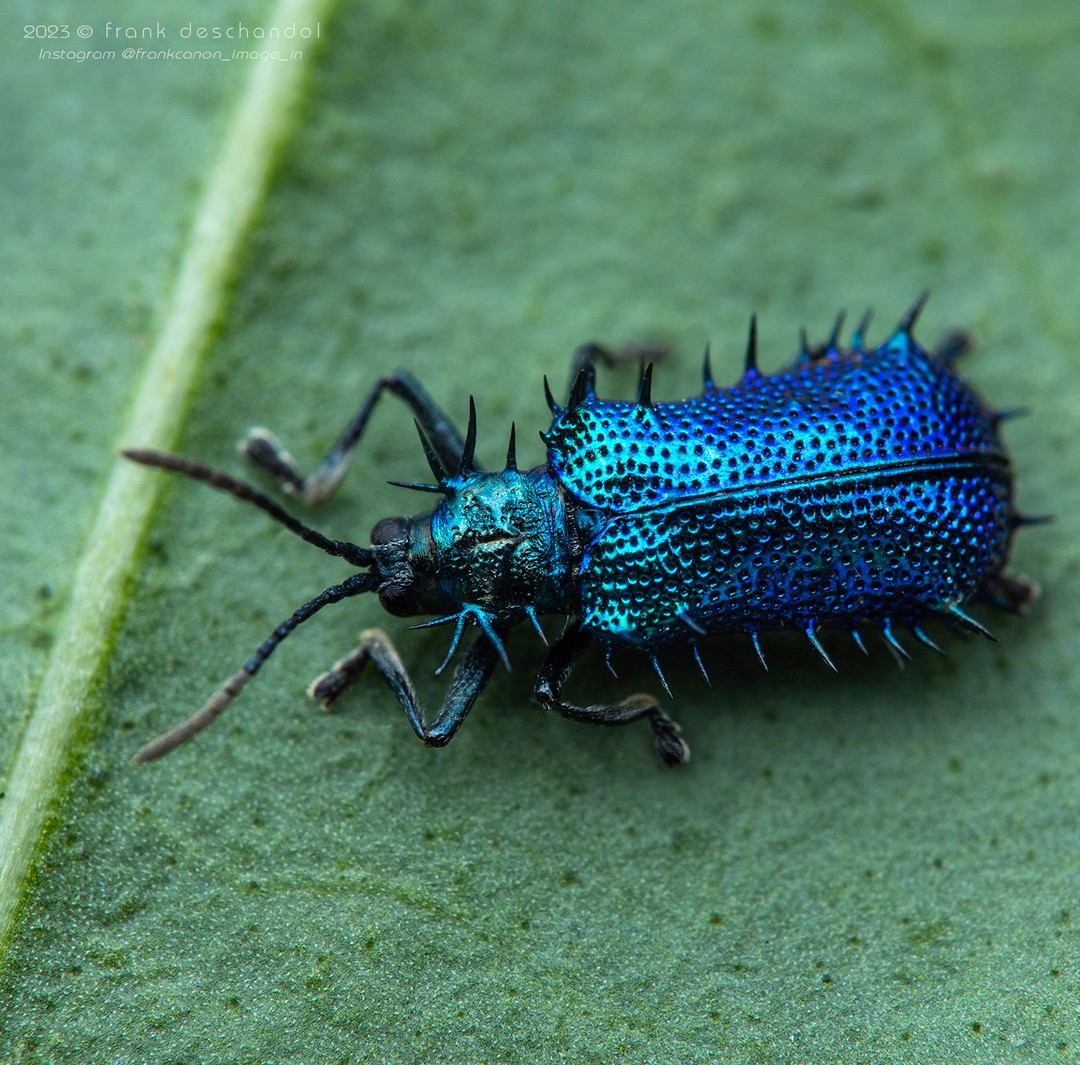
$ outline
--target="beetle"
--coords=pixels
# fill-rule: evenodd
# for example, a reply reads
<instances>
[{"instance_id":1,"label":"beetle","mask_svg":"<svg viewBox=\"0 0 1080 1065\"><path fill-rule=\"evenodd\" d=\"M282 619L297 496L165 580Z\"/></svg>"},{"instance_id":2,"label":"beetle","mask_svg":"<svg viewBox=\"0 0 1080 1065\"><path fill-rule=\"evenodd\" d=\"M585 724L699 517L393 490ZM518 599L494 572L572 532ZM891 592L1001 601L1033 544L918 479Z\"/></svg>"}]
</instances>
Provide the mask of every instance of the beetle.
<instances>
[{"instance_id":1,"label":"beetle","mask_svg":"<svg viewBox=\"0 0 1080 1065\"><path fill-rule=\"evenodd\" d=\"M931 616L994 639L966 608L977 601L1020 613L1038 586L1005 570L1014 530L1044 519L1022 517L1013 506L1013 471L998 428L1013 412L990 409L954 372L954 361L971 344L965 333L950 333L935 354L921 346L912 333L927 294L922 295L881 346L865 347L869 311L842 348L842 314L824 345L803 344L792 365L773 375L758 369L756 319L752 317L743 373L733 387L716 386L706 349L703 392L685 401L658 404L651 397L653 364L643 362L636 401L602 401L595 390L596 361L618 361L621 354L587 343L574 356L568 402L561 406L544 383L553 423L543 434L547 461L533 469L518 470L513 425L503 470L485 472L476 463L477 416L472 397L464 436L412 375L402 370L380 377L320 466L308 478L269 430L253 429L242 448L248 460L308 506L329 498L340 483L377 403L389 392L412 411L433 482L390 482L439 497L434 509L414 517L387 517L375 524L368 547L324 537L245 482L185 457L132 448L121 453L130 460L185 475L253 504L300 537L359 570L297 608L193 717L140 750L137 761L154 760L183 744L221 715L289 633L327 605L374 591L390 615L431 618L414 627L453 626L450 648L437 674L453 660L467 628L477 630L457 666L441 708L429 724L402 660L384 632L367 629L358 648L314 681L309 694L330 707L371 663L393 692L418 737L431 747L449 743L500 661L509 669L505 640L513 627L529 622L546 642L539 616L564 615L566 627L547 651L534 686L541 707L582 722L615 726L646 719L663 763L678 766L690 757L679 727L650 694L635 694L618 702L578 705L564 700L562 688L586 646L599 641L608 662L618 648L647 654L670 697L656 653L668 643L687 643L707 680L698 644L716 633L744 632L766 668L760 633L787 630L802 632L828 666L836 669L818 635L825 629L847 629L865 653L861 629L877 629L901 665L910 655L896 634L904 627L929 648L944 654L922 626Z\"/></svg>"}]
</instances>

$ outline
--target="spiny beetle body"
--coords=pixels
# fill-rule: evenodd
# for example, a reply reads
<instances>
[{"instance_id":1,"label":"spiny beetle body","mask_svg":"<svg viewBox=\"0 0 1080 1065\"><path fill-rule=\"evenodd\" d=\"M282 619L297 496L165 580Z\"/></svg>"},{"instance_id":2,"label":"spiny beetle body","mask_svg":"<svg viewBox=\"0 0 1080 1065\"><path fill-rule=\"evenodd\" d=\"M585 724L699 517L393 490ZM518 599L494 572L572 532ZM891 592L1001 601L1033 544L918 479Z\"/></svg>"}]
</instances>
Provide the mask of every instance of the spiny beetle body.
<instances>
[{"instance_id":1,"label":"spiny beetle body","mask_svg":"<svg viewBox=\"0 0 1080 1065\"><path fill-rule=\"evenodd\" d=\"M504 644L509 629L528 620L543 637L537 615L562 614L569 620L541 666L535 690L543 708L598 725L649 719L659 753L666 764L684 763L690 754L677 726L650 695L634 695L618 703L580 706L563 701L562 686L584 647L598 640L608 657L623 647L649 655L666 690L656 653L669 642L688 643L703 670L698 644L713 633L744 632L762 659L761 632L801 631L831 667L818 633L844 628L864 647L859 629L877 629L898 658L908 656L897 629L940 651L922 626L931 616L990 636L965 608L980 601L1017 612L1036 592L1034 584L1005 572L1013 532L1027 521L1013 508L1011 467L998 430L1008 412L991 410L952 372L953 361L969 345L964 334L951 334L935 355L920 346L911 333L924 296L880 347L864 347L866 317L843 349L838 324L825 345L803 345L792 366L772 376L758 370L753 319L743 375L733 388L716 387L706 353L704 391L686 402L656 403L651 398L652 365L643 370L636 402L610 402L596 397L594 360L611 355L595 344L578 349L566 406L547 393L553 416L544 466L518 471L513 428L504 470L486 473L475 465L476 419L473 402L464 438L411 375L401 372L380 379L322 465L307 479L270 433L256 429L247 440L245 454L284 487L311 504L329 496L338 484L382 392L397 393L413 410L434 483L404 485L441 497L429 514L378 521L368 547L328 539L296 520L255 488L190 460L148 451L125 451L126 457L202 480L255 504L307 540L362 570L298 608L193 718L140 751L140 761L158 757L189 739L221 713L287 634L326 604L373 590L395 616L434 615L420 626L453 625L447 666L468 626L479 630L456 670L445 703L431 724L426 721L405 668L389 640L376 629L364 633L360 647L313 683L312 694L328 705L372 662L398 699L418 736L436 747L450 740L500 659L509 667Z\"/></svg>"}]
</instances>

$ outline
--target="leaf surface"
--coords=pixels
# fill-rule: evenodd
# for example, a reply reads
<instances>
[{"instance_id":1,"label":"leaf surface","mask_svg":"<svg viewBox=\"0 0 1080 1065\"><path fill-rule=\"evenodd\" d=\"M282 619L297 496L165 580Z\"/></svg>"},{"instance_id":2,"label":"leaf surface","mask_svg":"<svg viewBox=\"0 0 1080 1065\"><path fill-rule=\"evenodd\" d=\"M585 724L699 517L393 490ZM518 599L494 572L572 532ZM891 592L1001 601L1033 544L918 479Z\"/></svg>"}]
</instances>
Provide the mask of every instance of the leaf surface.
<instances>
[{"instance_id":1,"label":"leaf surface","mask_svg":"<svg viewBox=\"0 0 1080 1065\"><path fill-rule=\"evenodd\" d=\"M190 483L144 482L163 495L132 576L115 588L124 625L104 631L72 721L79 742L57 742L50 780L2 799L53 811L0 973L3 1055L11 1060L509 1062L1068 1060L1077 1050L1076 758L1075 559L1076 312L1072 305L1078 132L1073 97L1080 21L1068 6L905 3L804 5L396 3L338 10L311 62L305 107L283 136L258 223L230 245L220 317L188 401L179 389L180 450L242 474L234 442L249 425L268 424L308 468L323 454L378 374L405 365L459 421L476 395L482 457L501 457L511 419L518 424L521 466L542 461L543 374L561 391L573 347L584 340L671 339L678 355L657 370L653 396L669 400L699 388L698 350L711 337L717 379L735 379L749 311L759 312L762 368L775 369L794 352L799 324L823 336L839 307L876 306L883 332L925 286L933 290L923 336L964 323L983 341L964 369L994 403L1037 412L1007 429L1024 510L1057 512L1058 524L1018 535L1014 562L1048 591L1025 621L984 616L1002 642L947 641L947 661L923 653L901 674L882 648L865 661L839 634L824 637L840 678L796 639L768 640L766 676L748 643L720 640L709 647L710 690L681 651L664 661L695 761L676 774L656 766L645 728L593 730L535 712L530 686L543 650L528 632L449 748L424 750L379 682L365 678L332 716L313 712L303 689L374 623L392 632L429 707L441 698L445 631L411 632L367 601L329 609L291 638L218 726L158 766L131 766L134 749L199 706L282 618L345 571L253 512ZM0 740L6 764L17 767L61 651L58 632L97 547L93 533L120 468L113 452L149 374L196 239L192 228L251 80L241 65L45 65L23 53L2 105L18 133L0 177L22 220L2 250L11 297L1 324L14 382L1 422L8 578ZM424 505L386 482L426 476L405 410L386 401L340 494L311 518L327 534L364 542L376 519ZM598 662L583 663L568 692L590 700L656 687L652 673L627 658L615 682ZM601 371L602 393L632 395L634 372ZM206 24L268 17L266 5L235 5ZM39 99L52 124L25 121L25 103ZM167 16L133 4L132 24Z\"/></svg>"}]
</instances>

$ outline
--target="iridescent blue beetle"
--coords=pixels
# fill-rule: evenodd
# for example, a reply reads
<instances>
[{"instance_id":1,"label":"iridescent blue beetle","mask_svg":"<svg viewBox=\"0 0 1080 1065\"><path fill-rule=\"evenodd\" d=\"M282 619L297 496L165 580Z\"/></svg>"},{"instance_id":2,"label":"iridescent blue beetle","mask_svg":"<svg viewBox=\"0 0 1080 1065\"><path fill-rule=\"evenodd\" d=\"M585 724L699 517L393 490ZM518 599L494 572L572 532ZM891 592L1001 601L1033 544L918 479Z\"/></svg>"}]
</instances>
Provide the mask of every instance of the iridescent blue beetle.
<instances>
[{"instance_id":1,"label":"iridescent blue beetle","mask_svg":"<svg viewBox=\"0 0 1080 1065\"><path fill-rule=\"evenodd\" d=\"M818 638L823 629L847 629L864 650L859 628L877 629L898 658L909 656L896 634L901 627L938 652L922 625L933 617L991 636L965 609L976 601L1018 612L1037 592L1034 584L1004 571L1014 530L1028 521L1013 509L1011 467L997 429L1009 412L990 410L952 371L953 360L969 345L965 334L951 334L934 355L916 343L911 332L925 295L879 348L864 348L866 316L844 350L839 345L840 320L824 346L804 345L792 366L773 376L758 371L753 319L742 378L732 389L714 385L706 352L704 392L684 402L653 403L651 364L643 370L636 402L610 402L596 397L594 362L609 353L595 344L578 349L565 408L546 391L553 416L544 466L518 471L513 427L504 470L485 473L475 465L476 415L472 400L464 438L413 377L401 371L380 379L323 463L308 479L269 432L255 429L244 446L248 458L306 503L317 503L336 490L379 396L390 390L413 410L434 483L404 485L441 497L433 511L413 518L386 518L374 526L369 547L329 539L305 526L251 486L187 459L148 451L124 451L129 459L185 474L255 504L304 539L362 570L298 608L193 718L143 748L137 760L153 760L186 741L220 715L288 633L326 605L372 590L395 616L434 615L420 626L453 625L448 664L468 626L478 630L457 668L444 704L428 725L405 668L388 638L377 629L364 632L359 648L314 682L310 694L329 706L372 662L401 704L416 734L432 747L449 742L500 660L509 667L504 640L512 627L529 621L544 638L538 615L561 614L569 620L543 661L534 691L542 707L576 720L612 726L648 718L660 757L671 766L690 756L679 728L650 695L638 694L616 703L580 706L564 701L561 689L581 651L597 640L607 655L626 648L649 655L666 690L656 653L669 642L688 643L704 673L698 642L715 633L744 632L763 660L759 634L784 629L803 633L829 666L834 666Z\"/></svg>"}]
</instances>

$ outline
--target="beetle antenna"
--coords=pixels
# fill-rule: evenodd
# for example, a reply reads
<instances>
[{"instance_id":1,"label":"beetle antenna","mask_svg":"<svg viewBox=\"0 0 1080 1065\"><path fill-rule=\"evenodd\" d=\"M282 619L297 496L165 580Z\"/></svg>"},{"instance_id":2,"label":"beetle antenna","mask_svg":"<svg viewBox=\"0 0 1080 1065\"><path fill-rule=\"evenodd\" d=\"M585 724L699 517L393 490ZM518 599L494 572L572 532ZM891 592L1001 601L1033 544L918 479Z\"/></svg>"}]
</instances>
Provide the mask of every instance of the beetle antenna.
<instances>
[{"instance_id":1,"label":"beetle antenna","mask_svg":"<svg viewBox=\"0 0 1080 1065\"><path fill-rule=\"evenodd\" d=\"M264 641L239 672L228 679L198 712L175 728L151 741L136 754L134 760L138 763L145 763L162 757L188 741L211 724L222 714L281 642L295 629L325 606L376 589L378 576L371 573L358 573L339 584L328 587L317 596L301 606Z\"/></svg>"},{"instance_id":2,"label":"beetle antenna","mask_svg":"<svg viewBox=\"0 0 1080 1065\"><path fill-rule=\"evenodd\" d=\"M236 498L253 504L302 539L333 556L342 558L358 567L371 567L375 562L374 550L348 542L328 538L295 518L267 496L250 485L227 474L185 457L144 449L123 449L120 453L123 457L143 465L167 470L207 484Z\"/></svg>"}]
</instances>

